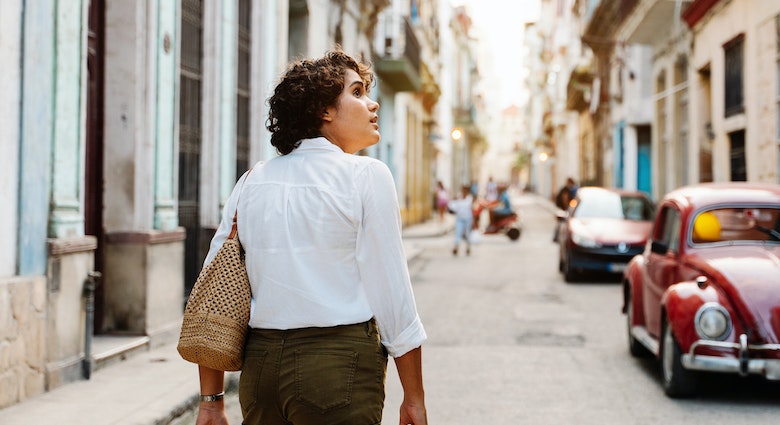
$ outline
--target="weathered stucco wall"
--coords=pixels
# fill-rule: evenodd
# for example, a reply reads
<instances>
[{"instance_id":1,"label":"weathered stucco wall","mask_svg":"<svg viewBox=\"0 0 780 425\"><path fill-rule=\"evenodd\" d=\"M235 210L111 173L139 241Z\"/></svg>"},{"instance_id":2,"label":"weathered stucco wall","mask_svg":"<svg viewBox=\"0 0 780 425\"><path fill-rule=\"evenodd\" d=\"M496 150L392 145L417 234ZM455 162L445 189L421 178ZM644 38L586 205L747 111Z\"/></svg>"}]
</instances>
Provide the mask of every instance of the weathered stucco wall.
<instances>
[{"instance_id":1,"label":"weathered stucco wall","mask_svg":"<svg viewBox=\"0 0 780 425\"><path fill-rule=\"evenodd\" d=\"M0 408L14 404L41 393L45 391L46 301L46 279L43 275L0 279Z\"/></svg>"}]
</instances>

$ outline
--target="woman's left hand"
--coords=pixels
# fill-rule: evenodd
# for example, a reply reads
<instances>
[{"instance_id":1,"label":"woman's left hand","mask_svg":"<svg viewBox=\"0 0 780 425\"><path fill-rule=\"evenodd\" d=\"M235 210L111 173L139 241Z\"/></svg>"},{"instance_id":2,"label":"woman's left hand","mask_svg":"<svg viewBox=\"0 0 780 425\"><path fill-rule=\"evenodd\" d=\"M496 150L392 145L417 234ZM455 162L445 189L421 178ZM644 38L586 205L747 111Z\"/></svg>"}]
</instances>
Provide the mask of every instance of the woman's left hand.
<instances>
[{"instance_id":1,"label":"woman's left hand","mask_svg":"<svg viewBox=\"0 0 780 425\"><path fill-rule=\"evenodd\" d=\"M423 405L412 403L407 403L405 400L400 409L400 416L399 425L427 425L427 414L425 406Z\"/></svg>"},{"instance_id":2,"label":"woman's left hand","mask_svg":"<svg viewBox=\"0 0 780 425\"><path fill-rule=\"evenodd\" d=\"M229 424L224 407L224 403L220 401L221 402L201 402L199 408L196 425L229 425Z\"/></svg>"}]
</instances>

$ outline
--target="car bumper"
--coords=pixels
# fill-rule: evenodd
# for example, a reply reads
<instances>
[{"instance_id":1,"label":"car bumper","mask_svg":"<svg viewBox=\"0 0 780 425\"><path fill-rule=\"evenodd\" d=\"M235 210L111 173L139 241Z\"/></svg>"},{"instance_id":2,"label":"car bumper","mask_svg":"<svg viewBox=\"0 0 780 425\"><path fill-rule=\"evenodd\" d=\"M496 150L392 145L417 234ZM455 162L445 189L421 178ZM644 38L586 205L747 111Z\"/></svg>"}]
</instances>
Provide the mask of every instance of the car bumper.
<instances>
[{"instance_id":1,"label":"car bumper","mask_svg":"<svg viewBox=\"0 0 780 425\"><path fill-rule=\"evenodd\" d=\"M615 273L622 273L631 259L642 251L636 250L632 250L627 253L618 253L613 249L609 248L589 249L579 247L570 250L569 259L569 263L571 268L579 270L596 271Z\"/></svg>"},{"instance_id":2,"label":"car bumper","mask_svg":"<svg viewBox=\"0 0 780 425\"><path fill-rule=\"evenodd\" d=\"M712 372L735 373L745 376L750 374L761 375L769 380L780 380L780 359L749 358L750 353L764 352L769 351L780 352L780 344L748 344L746 334L741 334L739 343L700 340L693 343L689 351L681 357L683 366L688 369ZM727 357L696 354L697 348L708 348L733 349L737 351L738 357Z\"/></svg>"}]
</instances>

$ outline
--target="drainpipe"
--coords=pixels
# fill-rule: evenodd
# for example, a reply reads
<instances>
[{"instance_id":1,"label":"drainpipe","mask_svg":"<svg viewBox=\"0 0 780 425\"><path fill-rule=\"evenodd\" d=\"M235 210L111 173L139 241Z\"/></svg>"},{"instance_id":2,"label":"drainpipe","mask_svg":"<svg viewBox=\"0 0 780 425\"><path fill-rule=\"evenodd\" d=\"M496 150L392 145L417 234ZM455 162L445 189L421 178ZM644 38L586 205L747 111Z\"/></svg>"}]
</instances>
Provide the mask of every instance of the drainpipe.
<instances>
[{"instance_id":1,"label":"drainpipe","mask_svg":"<svg viewBox=\"0 0 780 425\"><path fill-rule=\"evenodd\" d=\"M95 292L96 288L99 284L102 277L102 273L95 271L90 271L84 283L83 294L85 301L86 309L85 332L85 337L84 358L82 363L83 375L86 380L90 379L92 368L91 346L94 330Z\"/></svg>"}]
</instances>

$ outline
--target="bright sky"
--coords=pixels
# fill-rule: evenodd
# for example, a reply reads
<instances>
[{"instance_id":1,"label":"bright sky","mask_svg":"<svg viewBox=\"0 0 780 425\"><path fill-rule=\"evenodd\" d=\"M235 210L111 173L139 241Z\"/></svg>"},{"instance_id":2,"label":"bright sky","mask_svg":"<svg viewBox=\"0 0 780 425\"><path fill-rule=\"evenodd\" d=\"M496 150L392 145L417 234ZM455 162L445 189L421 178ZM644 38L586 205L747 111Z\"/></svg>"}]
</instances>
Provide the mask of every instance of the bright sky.
<instances>
[{"instance_id":1,"label":"bright sky","mask_svg":"<svg viewBox=\"0 0 780 425\"><path fill-rule=\"evenodd\" d=\"M484 92L486 97L496 96L495 102L501 108L514 104L520 104L522 97L522 45L525 22L538 20L540 12L540 0L450 0L453 6L465 4L474 22L474 34L479 40L483 50L479 65L481 74L486 81Z\"/></svg>"}]
</instances>

